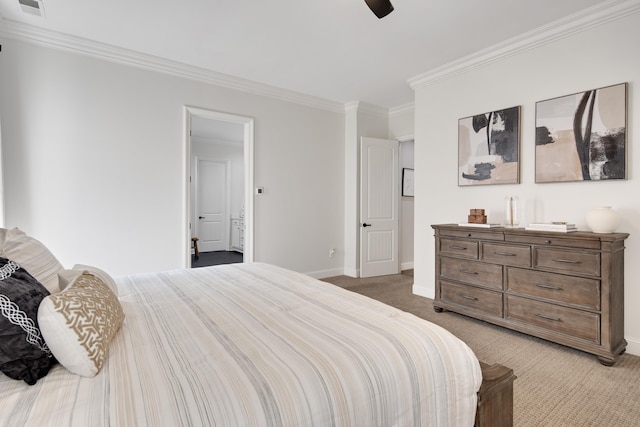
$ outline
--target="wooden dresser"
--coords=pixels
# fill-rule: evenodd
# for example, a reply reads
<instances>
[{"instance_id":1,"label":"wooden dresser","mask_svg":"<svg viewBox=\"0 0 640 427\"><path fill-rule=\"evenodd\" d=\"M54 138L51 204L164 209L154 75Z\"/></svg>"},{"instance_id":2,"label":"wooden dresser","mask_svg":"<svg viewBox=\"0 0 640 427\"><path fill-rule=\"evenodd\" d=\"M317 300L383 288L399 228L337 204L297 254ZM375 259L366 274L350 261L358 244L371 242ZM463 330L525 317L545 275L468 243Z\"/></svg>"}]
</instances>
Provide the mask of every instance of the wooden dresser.
<instances>
[{"instance_id":1,"label":"wooden dresser","mask_svg":"<svg viewBox=\"0 0 640 427\"><path fill-rule=\"evenodd\" d=\"M434 309L439 312L446 309L594 354L603 365L612 366L628 344L624 338L624 241L629 235L625 233L597 234L589 232L560 233L501 228L462 227L455 225L432 225L435 232L435 288Z\"/></svg>"}]
</instances>

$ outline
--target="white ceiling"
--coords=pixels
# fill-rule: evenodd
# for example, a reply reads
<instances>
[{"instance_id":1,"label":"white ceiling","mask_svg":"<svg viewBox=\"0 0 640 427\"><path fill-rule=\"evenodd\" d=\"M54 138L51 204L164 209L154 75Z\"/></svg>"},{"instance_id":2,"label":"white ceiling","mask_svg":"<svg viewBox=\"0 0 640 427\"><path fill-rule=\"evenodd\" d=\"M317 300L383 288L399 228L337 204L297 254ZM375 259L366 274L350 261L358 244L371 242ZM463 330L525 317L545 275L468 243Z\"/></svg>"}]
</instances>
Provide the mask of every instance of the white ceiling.
<instances>
[{"instance_id":1,"label":"white ceiling","mask_svg":"<svg viewBox=\"0 0 640 427\"><path fill-rule=\"evenodd\" d=\"M396 10L379 21L362 0L153 0L112 0L99 2L82 0L43 0L45 17L38 17L20 12L17 0L0 0L0 26L21 23L150 55L331 101L343 103L362 101L388 109L413 102L413 91L407 83L409 79L479 51L597 5L618 4L619 0L391 0Z\"/></svg>"}]
</instances>

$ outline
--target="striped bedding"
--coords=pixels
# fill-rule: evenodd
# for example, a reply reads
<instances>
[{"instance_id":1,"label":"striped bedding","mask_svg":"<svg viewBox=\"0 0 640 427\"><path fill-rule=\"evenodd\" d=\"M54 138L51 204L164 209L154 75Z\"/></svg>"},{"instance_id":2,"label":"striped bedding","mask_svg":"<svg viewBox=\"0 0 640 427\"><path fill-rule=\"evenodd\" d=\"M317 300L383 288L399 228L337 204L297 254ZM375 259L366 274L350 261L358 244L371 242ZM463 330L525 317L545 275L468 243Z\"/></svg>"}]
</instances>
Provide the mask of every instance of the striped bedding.
<instances>
[{"instance_id":1,"label":"striped bedding","mask_svg":"<svg viewBox=\"0 0 640 427\"><path fill-rule=\"evenodd\" d=\"M118 279L119 297L127 317L111 346L105 366L95 378L77 377L58 365L33 387L0 375L0 426L414 426L473 426L477 394L482 379L479 362L467 346L444 329L402 311L301 274L266 264L252 263L128 276Z\"/></svg>"}]
</instances>

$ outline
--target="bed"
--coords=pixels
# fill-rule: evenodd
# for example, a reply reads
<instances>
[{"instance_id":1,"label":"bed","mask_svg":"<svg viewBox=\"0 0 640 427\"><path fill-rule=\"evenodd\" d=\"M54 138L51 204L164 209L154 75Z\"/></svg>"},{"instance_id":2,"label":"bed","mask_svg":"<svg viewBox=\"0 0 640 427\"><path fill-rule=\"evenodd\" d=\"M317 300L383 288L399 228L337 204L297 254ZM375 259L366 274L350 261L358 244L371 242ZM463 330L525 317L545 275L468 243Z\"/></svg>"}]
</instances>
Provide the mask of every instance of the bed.
<instances>
[{"instance_id":1,"label":"bed","mask_svg":"<svg viewBox=\"0 0 640 427\"><path fill-rule=\"evenodd\" d=\"M54 349L54 332L44 332L56 320L41 313L49 299L78 289L85 280L114 295L123 318L104 345L104 357L99 368L82 373L64 354L72 343L52 351L61 363L55 363L32 385L0 374L0 425L15 426L340 426L444 426L505 425L510 423L513 373L500 365L484 366L462 341L438 326L384 304L298 273L264 263L248 263L125 276L114 280L100 269L78 265L68 271L51 265L33 276L54 290L40 302L39 324L46 342ZM56 269L55 281L50 273ZM8 260L6 249L1 255Z\"/></svg>"}]
</instances>

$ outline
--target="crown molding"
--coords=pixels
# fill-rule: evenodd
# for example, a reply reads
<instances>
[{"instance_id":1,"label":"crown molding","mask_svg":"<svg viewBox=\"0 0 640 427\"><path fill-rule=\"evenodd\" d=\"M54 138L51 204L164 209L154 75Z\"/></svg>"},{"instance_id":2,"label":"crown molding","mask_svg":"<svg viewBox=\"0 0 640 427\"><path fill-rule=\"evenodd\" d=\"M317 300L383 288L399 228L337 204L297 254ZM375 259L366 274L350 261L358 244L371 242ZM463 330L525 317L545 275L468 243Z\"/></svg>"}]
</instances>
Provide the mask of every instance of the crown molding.
<instances>
[{"instance_id":1,"label":"crown molding","mask_svg":"<svg viewBox=\"0 0 640 427\"><path fill-rule=\"evenodd\" d=\"M492 46L409 79L408 83L414 90L422 86L430 85L442 80L463 74L492 63L567 37L639 12L640 8L640 0L610 0L555 21Z\"/></svg>"},{"instance_id":2,"label":"crown molding","mask_svg":"<svg viewBox=\"0 0 640 427\"><path fill-rule=\"evenodd\" d=\"M405 114L413 113L415 109L415 104L416 103L413 102L391 108L389 111L389 115L390 117L397 116Z\"/></svg>"},{"instance_id":3,"label":"crown molding","mask_svg":"<svg viewBox=\"0 0 640 427\"><path fill-rule=\"evenodd\" d=\"M390 118L389 117L389 109L361 101L354 101L344 104L344 112L356 111L358 113L362 113L371 115L386 119Z\"/></svg>"},{"instance_id":4,"label":"crown molding","mask_svg":"<svg viewBox=\"0 0 640 427\"><path fill-rule=\"evenodd\" d=\"M8 19L0 16L0 36L90 57L182 78L279 100L338 113L343 113L346 106L342 103L328 100L228 75L138 52L95 41L50 30Z\"/></svg>"}]
</instances>

